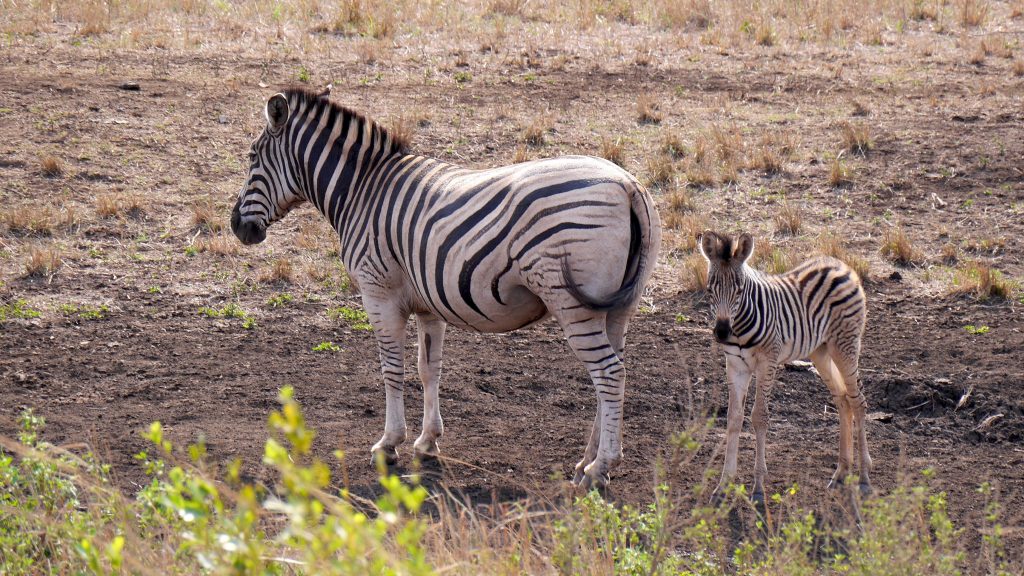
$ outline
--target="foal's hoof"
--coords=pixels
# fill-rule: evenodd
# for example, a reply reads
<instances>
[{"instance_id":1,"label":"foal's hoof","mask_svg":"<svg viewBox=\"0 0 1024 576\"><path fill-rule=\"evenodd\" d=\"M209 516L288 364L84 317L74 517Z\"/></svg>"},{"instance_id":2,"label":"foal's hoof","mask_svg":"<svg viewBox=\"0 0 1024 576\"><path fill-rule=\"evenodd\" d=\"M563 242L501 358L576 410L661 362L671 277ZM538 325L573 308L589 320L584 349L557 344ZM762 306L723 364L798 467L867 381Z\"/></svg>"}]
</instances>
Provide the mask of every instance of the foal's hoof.
<instances>
[{"instance_id":1,"label":"foal's hoof","mask_svg":"<svg viewBox=\"0 0 1024 576\"><path fill-rule=\"evenodd\" d=\"M396 447L392 446L375 446L371 451L371 464L378 466L391 466L396 465L399 459Z\"/></svg>"},{"instance_id":2,"label":"foal's hoof","mask_svg":"<svg viewBox=\"0 0 1024 576\"><path fill-rule=\"evenodd\" d=\"M765 497L763 491L754 491L751 496L751 501L754 505L759 511L763 511L765 504Z\"/></svg>"},{"instance_id":3,"label":"foal's hoof","mask_svg":"<svg viewBox=\"0 0 1024 576\"><path fill-rule=\"evenodd\" d=\"M720 488L716 488L712 494L709 502L712 507L716 508L720 507L725 500L724 490Z\"/></svg>"},{"instance_id":4,"label":"foal's hoof","mask_svg":"<svg viewBox=\"0 0 1024 576\"><path fill-rule=\"evenodd\" d=\"M870 497L873 493L873 489L868 482L861 482L859 485L860 494L862 498Z\"/></svg>"}]
</instances>

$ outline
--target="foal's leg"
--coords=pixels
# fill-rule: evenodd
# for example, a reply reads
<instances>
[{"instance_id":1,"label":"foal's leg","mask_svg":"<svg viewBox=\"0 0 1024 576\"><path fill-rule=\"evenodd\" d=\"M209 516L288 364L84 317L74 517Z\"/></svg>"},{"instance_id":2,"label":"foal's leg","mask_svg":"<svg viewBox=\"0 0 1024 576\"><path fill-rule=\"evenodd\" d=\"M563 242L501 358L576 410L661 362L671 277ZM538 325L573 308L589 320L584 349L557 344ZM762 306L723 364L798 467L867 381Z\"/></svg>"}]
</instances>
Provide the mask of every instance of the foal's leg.
<instances>
[{"instance_id":1,"label":"foal's leg","mask_svg":"<svg viewBox=\"0 0 1024 576\"><path fill-rule=\"evenodd\" d=\"M738 450L739 438L744 418L745 400L752 374L749 363L743 357L727 348L726 370L729 383L729 400L727 418L725 461L721 478L718 486L712 494L712 503L719 503L724 497L725 490L731 481L735 478L738 464Z\"/></svg>"},{"instance_id":2,"label":"foal's leg","mask_svg":"<svg viewBox=\"0 0 1024 576\"><path fill-rule=\"evenodd\" d=\"M396 463L398 459L397 446L404 442L407 431L404 410L404 354L405 332L408 316L403 314L387 300L374 298L364 294L363 302L378 343L383 380L385 385L386 403L386 420L383 437L370 449L375 462L382 458L384 462L389 465Z\"/></svg>"},{"instance_id":3,"label":"foal's leg","mask_svg":"<svg viewBox=\"0 0 1024 576\"><path fill-rule=\"evenodd\" d=\"M846 385L846 399L852 411L852 430L858 436L860 464L859 486L861 493L865 495L870 494L871 490L869 474L872 466L866 435L866 424L865 420L867 403L859 381L859 365L860 339L857 337L852 339L829 346L829 352Z\"/></svg>"},{"instance_id":4,"label":"foal's leg","mask_svg":"<svg viewBox=\"0 0 1024 576\"><path fill-rule=\"evenodd\" d=\"M851 409L847 397L847 389L842 378L833 362L826 345L823 345L811 353L810 357L819 375L832 394L838 413L840 427L839 436L839 457L837 467L829 483L829 488L836 488L840 487L849 471L852 461Z\"/></svg>"},{"instance_id":5,"label":"foal's leg","mask_svg":"<svg viewBox=\"0 0 1024 576\"><path fill-rule=\"evenodd\" d=\"M766 458L766 438L769 420L768 400L777 375L778 367L776 360L777 354L771 352L759 360L757 368L755 399L751 419L751 424L756 437L755 449L754 485L752 493L752 499L755 503L764 504L764 479L767 473Z\"/></svg>"},{"instance_id":6,"label":"foal's leg","mask_svg":"<svg viewBox=\"0 0 1024 576\"><path fill-rule=\"evenodd\" d=\"M439 452L436 440L443 434L443 423L439 409L438 391L441 368L441 361L446 324L433 314L416 314L419 347L418 360L418 370L424 392L424 402L423 425L421 434L414 443L414 453L419 456L436 457Z\"/></svg>"}]
</instances>

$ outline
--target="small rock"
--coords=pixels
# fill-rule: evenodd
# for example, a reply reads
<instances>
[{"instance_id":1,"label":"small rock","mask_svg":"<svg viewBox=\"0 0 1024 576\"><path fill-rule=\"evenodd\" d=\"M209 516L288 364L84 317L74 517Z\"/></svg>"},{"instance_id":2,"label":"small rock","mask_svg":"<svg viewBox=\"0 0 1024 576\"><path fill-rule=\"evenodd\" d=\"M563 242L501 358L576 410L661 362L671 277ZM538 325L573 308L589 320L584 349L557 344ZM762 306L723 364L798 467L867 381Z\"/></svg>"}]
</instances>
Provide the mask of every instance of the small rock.
<instances>
[{"instance_id":1,"label":"small rock","mask_svg":"<svg viewBox=\"0 0 1024 576\"><path fill-rule=\"evenodd\" d=\"M225 115L220 115L217 121L221 124L227 124L228 122L228 117Z\"/></svg>"},{"instance_id":2,"label":"small rock","mask_svg":"<svg viewBox=\"0 0 1024 576\"><path fill-rule=\"evenodd\" d=\"M127 81L119 85L119 89L129 91L140 91L141 88L138 82L131 81Z\"/></svg>"},{"instance_id":3,"label":"small rock","mask_svg":"<svg viewBox=\"0 0 1024 576\"><path fill-rule=\"evenodd\" d=\"M902 276L899 271L893 271L889 276L889 280L896 282L900 282L902 280Z\"/></svg>"}]
</instances>

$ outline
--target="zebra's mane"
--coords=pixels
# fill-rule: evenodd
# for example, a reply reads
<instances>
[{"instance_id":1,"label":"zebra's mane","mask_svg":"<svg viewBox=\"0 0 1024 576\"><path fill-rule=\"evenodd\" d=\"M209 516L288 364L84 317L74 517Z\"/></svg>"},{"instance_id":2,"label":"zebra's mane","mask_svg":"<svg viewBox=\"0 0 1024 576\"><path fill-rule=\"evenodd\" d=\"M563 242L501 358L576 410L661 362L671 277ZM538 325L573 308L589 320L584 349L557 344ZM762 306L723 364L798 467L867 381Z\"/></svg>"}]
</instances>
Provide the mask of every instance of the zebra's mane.
<instances>
[{"instance_id":1,"label":"zebra's mane","mask_svg":"<svg viewBox=\"0 0 1024 576\"><path fill-rule=\"evenodd\" d=\"M392 153L407 153L411 143L406 135L390 130L366 115L330 100L321 94L300 86L290 86L283 91L284 95L290 100L295 97L305 104L308 109L314 109L319 111L323 107L329 107L332 113L355 119L356 121L369 124L370 130L382 137L387 137L392 144Z\"/></svg>"}]
</instances>

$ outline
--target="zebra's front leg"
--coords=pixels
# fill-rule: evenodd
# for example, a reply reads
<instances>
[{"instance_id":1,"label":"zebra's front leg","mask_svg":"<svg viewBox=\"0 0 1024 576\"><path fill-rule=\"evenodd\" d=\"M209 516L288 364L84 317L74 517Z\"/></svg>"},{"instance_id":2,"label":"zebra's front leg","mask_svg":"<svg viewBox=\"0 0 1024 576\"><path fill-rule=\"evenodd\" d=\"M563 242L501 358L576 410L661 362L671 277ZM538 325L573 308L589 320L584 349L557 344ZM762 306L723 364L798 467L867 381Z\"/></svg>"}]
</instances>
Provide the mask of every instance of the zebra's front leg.
<instances>
[{"instance_id":1,"label":"zebra's front leg","mask_svg":"<svg viewBox=\"0 0 1024 576\"><path fill-rule=\"evenodd\" d=\"M778 365L775 361L776 356L773 352L767 357L762 358L758 366L757 373L754 405L752 410L751 423L755 433L755 452L754 485L751 499L756 505L763 506L765 501L764 494L764 480L767 473L766 456L766 439L769 422L769 416L768 401L770 397L771 389L777 376Z\"/></svg>"},{"instance_id":2,"label":"zebra's front leg","mask_svg":"<svg viewBox=\"0 0 1024 576\"><path fill-rule=\"evenodd\" d=\"M436 441L443 435L443 422L440 414L438 393L443 345L446 323L432 314L417 314L419 351L418 356L418 370L424 392L424 402L423 425L421 434L414 443L414 451L417 457L436 457L440 452Z\"/></svg>"},{"instance_id":3,"label":"zebra's front leg","mask_svg":"<svg viewBox=\"0 0 1024 576\"><path fill-rule=\"evenodd\" d=\"M744 417L746 395L752 375L748 361L737 352L727 348L726 370L729 383L729 402L727 412L727 421L725 459L722 475L718 485L712 494L711 502L716 505L721 503L724 498L727 487L735 478L738 465L738 454L739 438L742 428Z\"/></svg>"},{"instance_id":4,"label":"zebra's front leg","mask_svg":"<svg viewBox=\"0 0 1024 576\"><path fill-rule=\"evenodd\" d=\"M385 427L383 436L371 449L373 463L383 462L389 466L398 462L397 447L405 441L407 430L404 409L404 358L405 330L408 318L387 302L379 302L364 295L364 306L378 342L383 380L385 387L386 403Z\"/></svg>"}]
</instances>

